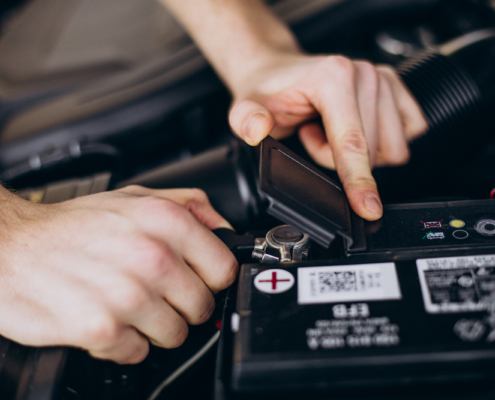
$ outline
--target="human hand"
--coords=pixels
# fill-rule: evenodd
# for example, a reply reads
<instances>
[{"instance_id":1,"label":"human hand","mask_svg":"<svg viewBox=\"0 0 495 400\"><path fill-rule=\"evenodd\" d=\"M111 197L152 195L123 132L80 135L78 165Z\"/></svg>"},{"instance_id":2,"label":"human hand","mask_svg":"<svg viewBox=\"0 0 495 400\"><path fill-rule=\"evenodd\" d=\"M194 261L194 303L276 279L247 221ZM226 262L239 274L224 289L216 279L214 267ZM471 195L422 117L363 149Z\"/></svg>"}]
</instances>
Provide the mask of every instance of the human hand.
<instances>
[{"instance_id":1,"label":"human hand","mask_svg":"<svg viewBox=\"0 0 495 400\"><path fill-rule=\"evenodd\" d=\"M87 349L92 356L122 363L138 363L146 357L150 342L160 347L173 348L182 344L188 334L188 324L200 324L208 320L215 306L213 294L231 285L236 277L238 266L233 254L210 230L230 226L211 206L205 194L196 189L154 190L134 186L115 191L88 196L53 205L32 204L11 194L2 198L2 214L0 224L0 334L25 345L68 345Z\"/></svg>"},{"instance_id":2,"label":"human hand","mask_svg":"<svg viewBox=\"0 0 495 400\"><path fill-rule=\"evenodd\" d=\"M289 135L298 129L300 140L315 162L325 167L337 170L351 206L356 213L367 220L376 220L382 216L382 206L371 170L374 166L399 165L406 163L409 158L408 143L426 132L427 124L418 105L392 68L385 66L375 66L368 62L351 60L342 56L309 56L296 53L275 56L251 70L247 76L240 76L238 80L231 79L231 87L234 97L229 119L233 131L249 144L256 145L269 134L278 139ZM322 119L323 127L314 120L319 114Z\"/></svg>"}]
</instances>

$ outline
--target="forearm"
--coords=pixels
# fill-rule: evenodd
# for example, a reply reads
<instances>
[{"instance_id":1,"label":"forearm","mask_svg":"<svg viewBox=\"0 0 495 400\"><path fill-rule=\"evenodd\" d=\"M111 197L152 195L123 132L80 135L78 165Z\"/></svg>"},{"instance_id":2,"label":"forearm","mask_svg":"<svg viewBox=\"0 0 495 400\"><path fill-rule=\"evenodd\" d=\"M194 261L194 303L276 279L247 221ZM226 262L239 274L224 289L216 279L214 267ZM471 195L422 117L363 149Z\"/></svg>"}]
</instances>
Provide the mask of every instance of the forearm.
<instances>
[{"instance_id":1,"label":"forearm","mask_svg":"<svg viewBox=\"0 0 495 400\"><path fill-rule=\"evenodd\" d=\"M238 86L240 82L248 77L259 68L270 64L282 55L289 56L300 51L293 35L286 25L275 16L265 4L258 0L160 0L175 16L183 25L209 60L217 72L231 90Z\"/></svg>"}]
</instances>

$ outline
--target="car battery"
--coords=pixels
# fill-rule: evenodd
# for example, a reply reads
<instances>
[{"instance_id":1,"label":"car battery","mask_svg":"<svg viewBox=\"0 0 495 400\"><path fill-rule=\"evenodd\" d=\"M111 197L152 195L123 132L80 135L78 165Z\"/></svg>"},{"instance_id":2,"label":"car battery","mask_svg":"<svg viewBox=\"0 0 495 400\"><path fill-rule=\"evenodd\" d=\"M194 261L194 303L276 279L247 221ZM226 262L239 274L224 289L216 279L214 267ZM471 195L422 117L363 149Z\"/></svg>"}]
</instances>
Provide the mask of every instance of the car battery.
<instances>
[{"instance_id":1,"label":"car battery","mask_svg":"<svg viewBox=\"0 0 495 400\"><path fill-rule=\"evenodd\" d=\"M269 202L268 212L287 224L273 229L253 243L253 258L262 261L242 264L238 285L232 288L227 300L217 363L216 399L334 399L357 398L495 399L495 201L481 200L390 205L385 207L383 219L372 222L365 221L352 213L344 193L336 183L273 139L268 138L260 145L259 191ZM313 258L308 244L312 241L326 248L336 237L341 244L341 257Z\"/></svg>"}]
</instances>

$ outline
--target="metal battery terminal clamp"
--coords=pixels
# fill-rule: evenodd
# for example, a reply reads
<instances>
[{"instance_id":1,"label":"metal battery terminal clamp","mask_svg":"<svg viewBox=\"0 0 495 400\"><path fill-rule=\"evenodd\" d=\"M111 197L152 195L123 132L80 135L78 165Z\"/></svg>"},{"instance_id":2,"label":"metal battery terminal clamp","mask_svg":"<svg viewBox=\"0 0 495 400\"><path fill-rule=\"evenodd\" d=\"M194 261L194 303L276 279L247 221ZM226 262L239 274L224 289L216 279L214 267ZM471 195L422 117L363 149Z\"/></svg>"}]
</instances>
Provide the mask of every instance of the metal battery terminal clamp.
<instances>
[{"instance_id":1,"label":"metal battery terminal clamp","mask_svg":"<svg viewBox=\"0 0 495 400\"><path fill-rule=\"evenodd\" d=\"M272 229L267 233L265 238L255 238L255 247L252 253L252 258L260 261L264 263L293 262L307 260L309 257L309 253L311 242L308 235L302 232L296 228L290 225L281 225Z\"/></svg>"}]
</instances>

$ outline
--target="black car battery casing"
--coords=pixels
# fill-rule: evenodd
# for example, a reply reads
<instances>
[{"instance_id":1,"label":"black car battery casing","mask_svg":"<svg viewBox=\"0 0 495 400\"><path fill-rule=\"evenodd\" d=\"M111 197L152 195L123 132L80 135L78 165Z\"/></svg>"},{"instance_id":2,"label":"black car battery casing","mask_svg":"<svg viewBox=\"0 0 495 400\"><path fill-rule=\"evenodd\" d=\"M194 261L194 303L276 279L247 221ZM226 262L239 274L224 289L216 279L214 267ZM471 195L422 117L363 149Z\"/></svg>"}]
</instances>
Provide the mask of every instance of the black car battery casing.
<instances>
[{"instance_id":1,"label":"black car battery casing","mask_svg":"<svg viewBox=\"0 0 495 400\"><path fill-rule=\"evenodd\" d=\"M238 286L233 291L227 304L217 367L217 399L308 398L443 398L456 399L495 398L495 202L490 200L407 204L386 206L381 221L366 222L353 214L341 189L327 177L274 140L268 138L262 144L260 155L260 190L269 200L271 214L305 232L317 243L326 246L336 237L341 236L345 258L274 264L246 264L242 266Z\"/></svg>"},{"instance_id":2,"label":"black car battery casing","mask_svg":"<svg viewBox=\"0 0 495 400\"><path fill-rule=\"evenodd\" d=\"M405 397L413 390L444 387L444 393L452 395L464 391L467 398L474 398L475 392L489 390L489 384L495 382L495 316L483 302L471 302L459 299L463 294L472 295L467 289L451 284L449 289L436 287L431 290L420 281L425 278L431 287L434 281L467 280L469 275L478 272L485 267L465 267L444 271L434 270L429 274L423 271L418 274L415 260L378 263L369 263L359 258L354 260L346 260L303 263L287 266L247 264L242 267L236 310L231 328L235 330L234 336L230 383L233 392L252 398L277 393L289 398L314 395L332 398L394 394L395 398ZM294 278L294 285L287 291L275 294L261 291L256 285L256 276L268 278L261 284L270 285L279 278L282 282L290 273ZM475 285L480 286L487 282L492 286L495 281L494 256L478 257L477 262L491 264ZM425 296L428 291L430 295L449 295L454 299L441 303L425 303ZM319 296L311 300L309 294L314 287ZM456 294L448 291L456 288ZM382 284L389 286L383 291Z\"/></svg>"}]
</instances>

